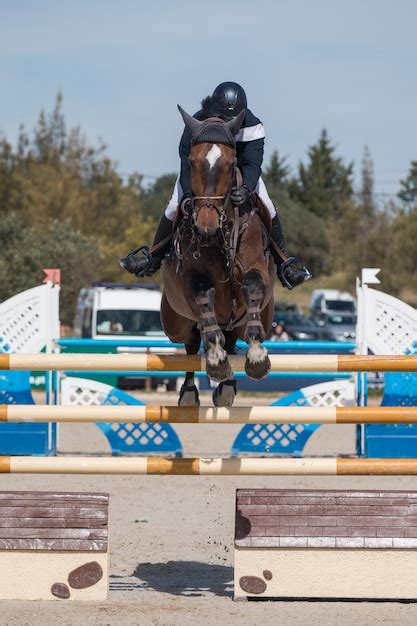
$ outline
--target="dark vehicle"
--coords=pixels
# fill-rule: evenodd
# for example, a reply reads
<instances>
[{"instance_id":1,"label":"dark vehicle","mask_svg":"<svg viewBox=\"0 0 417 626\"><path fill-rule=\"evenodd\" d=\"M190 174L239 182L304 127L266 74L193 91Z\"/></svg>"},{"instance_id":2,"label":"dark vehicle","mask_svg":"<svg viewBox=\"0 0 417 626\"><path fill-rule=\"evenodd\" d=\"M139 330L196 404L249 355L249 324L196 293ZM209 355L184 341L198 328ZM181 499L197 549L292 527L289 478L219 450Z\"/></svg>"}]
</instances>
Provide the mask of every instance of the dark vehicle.
<instances>
[{"instance_id":1,"label":"dark vehicle","mask_svg":"<svg viewBox=\"0 0 417 626\"><path fill-rule=\"evenodd\" d=\"M324 330L330 340L339 341L350 341L355 340L357 319L356 312L356 304L354 298L347 292L326 289L324 290L315 290L312 295L311 312L313 321Z\"/></svg>"},{"instance_id":2,"label":"dark vehicle","mask_svg":"<svg viewBox=\"0 0 417 626\"><path fill-rule=\"evenodd\" d=\"M282 324L290 338L294 340L308 341L321 340L328 340L331 338L325 328L319 326L310 318L304 315L301 309L298 305L293 303L277 302L275 306L275 311L273 324Z\"/></svg>"},{"instance_id":3,"label":"dark vehicle","mask_svg":"<svg viewBox=\"0 0 417 626\"><path fill-rule=\"evenodd\" d=\"M317 325L323 329L327 333L329 340L340 341L354 341L356 337L356 327L357 319L356 315L343 313L331 312L327 313L322 313L317 321Z\"/></svg>"}]
</instances>

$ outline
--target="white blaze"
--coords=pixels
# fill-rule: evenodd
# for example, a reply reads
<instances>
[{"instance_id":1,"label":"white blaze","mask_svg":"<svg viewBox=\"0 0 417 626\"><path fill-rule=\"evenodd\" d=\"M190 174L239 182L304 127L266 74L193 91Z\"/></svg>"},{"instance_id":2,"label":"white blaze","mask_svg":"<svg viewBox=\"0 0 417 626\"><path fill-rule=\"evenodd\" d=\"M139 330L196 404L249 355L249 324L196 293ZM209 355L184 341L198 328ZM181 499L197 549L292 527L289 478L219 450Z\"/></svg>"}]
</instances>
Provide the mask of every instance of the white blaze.
<instances>
[{"instance_id":1,"label":"white blaze","mask_svg":"<svg viewBox=\"0 0 417 626\"><path fill-rule=\"evenodd\" d=\"M214 144L207 154L206 158L210 166L210 170L211 170L221 155L221 151L218 145Z\"/></svg>"}]
</instances>

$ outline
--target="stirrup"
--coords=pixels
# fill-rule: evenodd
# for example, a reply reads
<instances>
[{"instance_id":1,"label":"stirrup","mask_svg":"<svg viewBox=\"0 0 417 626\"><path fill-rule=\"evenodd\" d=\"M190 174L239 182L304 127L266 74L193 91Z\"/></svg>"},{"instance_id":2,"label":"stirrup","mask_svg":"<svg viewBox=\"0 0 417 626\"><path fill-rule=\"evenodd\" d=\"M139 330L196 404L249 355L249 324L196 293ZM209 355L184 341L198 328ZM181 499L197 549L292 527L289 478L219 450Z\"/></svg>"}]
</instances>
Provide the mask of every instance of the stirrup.
<instances>
[{"instance_id":1,"label":"stirrup","mask_svg":"<svg viewBox=\"0 0 417 626\"><path fill-rule=\"evenodd\" d=\"M147 271L153 266L155 259L150 251L148 246L144 245L139 247L120 260L120 264L123 269L130 270L126 267L129 263L129 261L133 263L137 263L142 261L145 259L147 260L147 264L141 268L140 273L135 273L136 276L144 276ZM143 258L136 258L136 255L140 253L143 254Z\"/></svg>"},{"instance_id":2,"label":"stirrup","mask_svg":"<svg viewBox=\"0 0 417 626\"><path fill-rule=\"evenodd\" d=\"M307 281L312 278L312 274L303 261L297 257L292 256L287 259L287 261L283 262L279 269L281 277L287 289L291 290L295 287ZM298 276L294 277L294 272L297 272Z\"/></svg>"}]
</instances>

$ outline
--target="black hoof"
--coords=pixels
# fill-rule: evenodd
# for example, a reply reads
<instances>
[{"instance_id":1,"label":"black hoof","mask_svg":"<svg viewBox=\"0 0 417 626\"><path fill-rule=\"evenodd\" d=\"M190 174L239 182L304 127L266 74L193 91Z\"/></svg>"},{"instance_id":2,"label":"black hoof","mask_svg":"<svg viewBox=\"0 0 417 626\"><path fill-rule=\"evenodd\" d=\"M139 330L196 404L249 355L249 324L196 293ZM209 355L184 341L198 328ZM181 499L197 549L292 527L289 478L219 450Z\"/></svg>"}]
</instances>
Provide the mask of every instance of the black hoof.
<instances>
[{"instance_id":1,"label":"black hoof","mask_svg":"<svg viewBox=\"0 0 417 626\"><path fill-rule=\"evenodd\" d=\"M179 396L178 405L181 406L200 406L199 393L196 385L187 385L185 382L181 387Z\"/></svg>"},{"instance_id":2,"label":"black hoof","mask_svg":"<svg viewBox=\"0 0 417 626\"><path fill-rule=\"evenodd\" d=\"M212 397L214 406L219 407L228 407L232 406L237 392L237 383L236 379L231 379L219 383L218 387L216 387L213 393Z\"/></svg>"},{"instance_id":3,"label":"black hoof","mask_svg":"<svg viewBox=\"0 0 417 626\"><path fill-rule=\"evenodd\" d=\"M256 362L250 361L248 357L246 358L245 365L245 371L248 376L253 379L258 380L262 380L267 376L271 369L271 364L270 360L267 355L265 358L261 360Z\"/></svg>"},{"instance_id":4,"label":"black hoof","mask_svg":"<svg viewBox=\"0 0 417 626\"><path fill-rule=\"evenodd\" d=\"M232 372L230 364L228 359L226 355L226 358L217 364L211 364L206 357L206 371L209 378L216 382L221 382L226 380L231 377Z\"/></svg>"}]
</instances>

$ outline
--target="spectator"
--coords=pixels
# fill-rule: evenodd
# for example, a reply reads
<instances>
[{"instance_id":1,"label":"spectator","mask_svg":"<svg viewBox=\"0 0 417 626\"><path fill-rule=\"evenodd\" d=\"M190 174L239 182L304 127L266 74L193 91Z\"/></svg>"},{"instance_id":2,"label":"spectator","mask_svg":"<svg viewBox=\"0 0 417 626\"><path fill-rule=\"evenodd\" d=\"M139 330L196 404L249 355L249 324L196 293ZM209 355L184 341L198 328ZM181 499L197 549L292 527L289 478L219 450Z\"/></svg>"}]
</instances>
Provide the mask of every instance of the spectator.
<instances>
[{"instance_id":1,"label":"spectator","mask_svg":"<svg viewBox=\"0 0 417 626\"><path fill-rule=\"evenodd\" d=\"M272 327L272 334L270 340L273 341L289 341L290 337L286 331L284 325L280 322L273 322Z\"/></svg>"}]
</instances>

